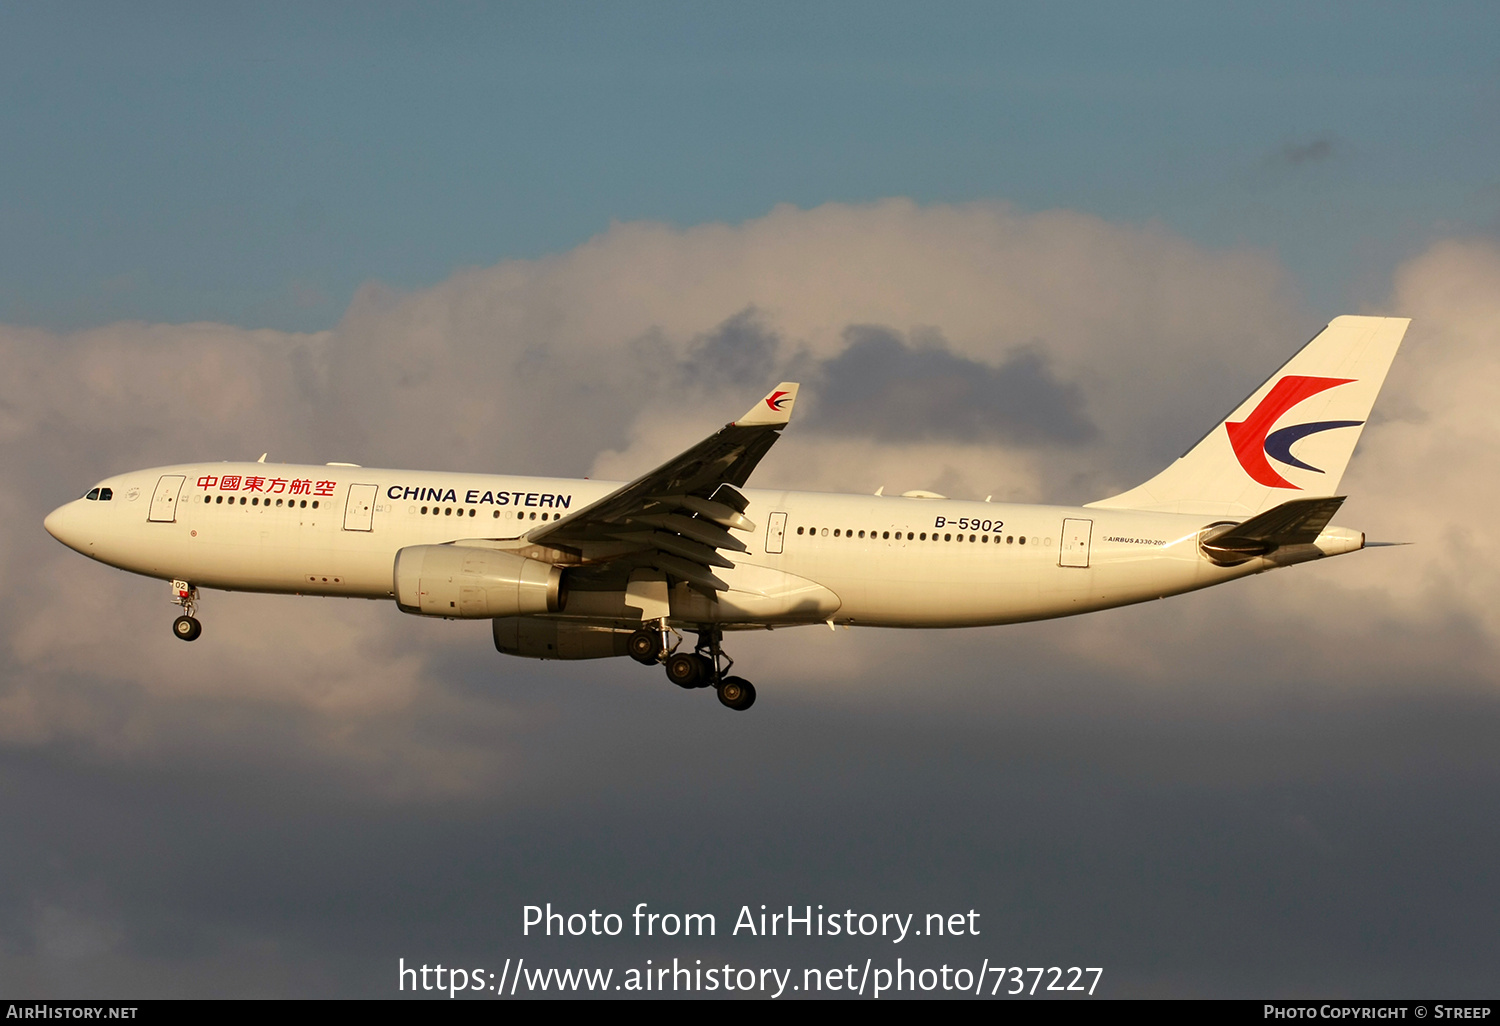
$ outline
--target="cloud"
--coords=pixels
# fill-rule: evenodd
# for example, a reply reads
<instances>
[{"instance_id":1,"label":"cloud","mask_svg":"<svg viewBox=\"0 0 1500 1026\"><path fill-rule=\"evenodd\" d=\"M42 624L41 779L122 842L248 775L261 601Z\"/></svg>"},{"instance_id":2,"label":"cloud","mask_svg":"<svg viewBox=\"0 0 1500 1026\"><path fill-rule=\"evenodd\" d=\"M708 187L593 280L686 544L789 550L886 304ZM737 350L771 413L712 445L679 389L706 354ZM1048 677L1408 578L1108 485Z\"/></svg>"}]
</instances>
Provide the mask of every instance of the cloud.
<instances>
[{"instance_id":1,"label":"cloud","mask_svg":"<svg viewBox=\"0 0 1500 1026\"><path fill-rule=\"evenodd\" d=\"M1056 380L1043 353L1028 347L1011 352L998 367L952 354L939 334L930 333L916 345L910 345L897 333L879 326L853 325L846 330L847 348L821 365L823 384L809 420L809 428L843 434L862 435L887 443L939 440L989 443L1054 441L1074 444L1094 436L1095 429L1082 412L1082 394L1077 387Z\"/></svg>"},{"instance_id":2,"label":"cloud","mask_svg":"<svg viewBox=\"0 0 1500 1026\"><path fill-rule=\"evenodd\" d=\"M569 253L469 270L416 293L366 286L333 331L302 335L207 324L116 324L67 335L0 326L0 573L0 749L7 766L0 811L14 828L0 857L0 988L27 993L387 993L394 956L488 958L517 939L509 924L523 900L735 906L741 901L980 905L1018 949L1062 959L1102 950L1122 986L1141 993L1360 992L1440 979L1456 993L1491 972L1495 874L1476 856L1495 841L1475 796L1495 789L1493 668L1500 642L1500 559L1486 542L1482 512L1500 500L1496 450L1500 250L1486 241L1443 241L1400 268L1384 311L1415 321L1347 477L1343 523L1415 546L1367 551L1172 600L1052 623L960 632L787 630L733 638L733 654L762 692L756 711L740 718L632 663L539 664L497 656L482 625L416 620L379 603L209 593L204 638L188 647L169 637L165 587L82 560L42 534L41 517L109 472L193 459L241 458L630 477L712 431L784 376L807 382L796 420L753 479L763 485L1081 502L1139 482L1180 452L1323 324L1299 307L1287 275L1265 253L1205 249L1167 232L1061 211L1025 215L998 203L924 207L894 199L864 206L785 207L741 226L621 224Z\"/></svg>"},{"instance_id":3,"label":"cloud","mask_svg":"<svg viewBox=\"0 0 1500 1026\"><path fill-rule=\"evenodd\" d=\"M1275 151L1271 161L1290 167L1294 167L1325 162L1337 156L1343 149L1342 145L1333 135L1325 134L1300 142L1288 142Z\"/></svg>"}]
</instances>

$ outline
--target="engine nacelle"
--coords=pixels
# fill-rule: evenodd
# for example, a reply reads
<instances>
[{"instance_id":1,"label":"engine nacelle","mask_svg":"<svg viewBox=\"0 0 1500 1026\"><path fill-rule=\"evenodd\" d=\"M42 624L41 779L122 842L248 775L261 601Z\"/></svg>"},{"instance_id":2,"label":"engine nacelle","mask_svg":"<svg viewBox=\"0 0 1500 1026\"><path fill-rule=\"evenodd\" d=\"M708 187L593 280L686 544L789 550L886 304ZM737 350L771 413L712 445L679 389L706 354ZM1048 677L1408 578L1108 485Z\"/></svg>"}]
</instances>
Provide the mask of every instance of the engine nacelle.
<instances>
[{"instance_id":1,"label":"engine nacelle","mask_svg":"<svg viewBox=\"0 0 1500 1026\"><path fill-rule=\"evenodd\" d=\"M627 644L631 631L524 617L497 617L493 622L493 635L497 650L505 654L538 659L590 659L628 655Z\"/></svg>"},{"instance_id":2,"label":"engine nacelle","mask_svg":"<svg viewBox=\"0 0 1500 1026\"><path fill-rule=\"evenodd\" d=\"M560 611L565 603L561 570L551 564L498 550L456 545L421 545L399 549L393 568L397 607L408 613L456 618L488 618Z\"/></svg>"}]
</instances>

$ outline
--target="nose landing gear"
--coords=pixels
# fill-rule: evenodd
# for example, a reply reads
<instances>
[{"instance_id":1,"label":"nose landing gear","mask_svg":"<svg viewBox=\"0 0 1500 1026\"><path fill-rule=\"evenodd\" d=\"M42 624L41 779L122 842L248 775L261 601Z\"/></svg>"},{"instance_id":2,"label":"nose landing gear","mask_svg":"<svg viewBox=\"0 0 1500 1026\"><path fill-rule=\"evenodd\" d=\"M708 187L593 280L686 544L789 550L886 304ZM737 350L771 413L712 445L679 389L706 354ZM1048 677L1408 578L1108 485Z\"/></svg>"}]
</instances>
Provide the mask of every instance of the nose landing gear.
<instances>
[{"instance_id":1,"label":"nose landing gear","mask_svg":"<svg viewBox=\"0 0 1500 1026\"><path fill-rule=\"evenodd\" d=\"M174 636L185 641L194 641L201 635L202 629L201 624L195 616L198 592L196 588L187 582L174 580L171 584L174 603L179 605L185 613L175 619L172 626Z\"/></svg>"}]
</instances>

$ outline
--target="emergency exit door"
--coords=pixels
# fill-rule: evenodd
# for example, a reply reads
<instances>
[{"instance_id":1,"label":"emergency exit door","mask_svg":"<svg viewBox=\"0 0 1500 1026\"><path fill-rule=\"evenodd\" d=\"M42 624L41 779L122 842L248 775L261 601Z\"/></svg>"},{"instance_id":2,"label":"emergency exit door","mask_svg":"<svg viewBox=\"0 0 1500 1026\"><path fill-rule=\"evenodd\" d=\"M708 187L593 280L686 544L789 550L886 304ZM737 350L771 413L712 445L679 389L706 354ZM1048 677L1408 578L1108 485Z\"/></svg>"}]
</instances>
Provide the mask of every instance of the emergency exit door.
<instances>
[{"instance_id":1,"label":"emergency exit door","mask_svg":"<svg viewBox=\"0 0 1500 1026\"><path fill-rule=\"evenodd\" d=\"M769 554L780 554L783 550L787 516L786 512L774 512L769 515L765 551Z\"/></svg>"},{"instance_id":2,"label":"emergency exit door","mask_svg":"<svg viewBox=\"0 0 1500 1026\"><path fill-rule=\"evenodd\" d=\"M147 521L154 522L174 522L181 488L185 480L184 475L165 475L160 478L153 495Z\"/></svg>"},{"instance_id":3,"label":"emergency exit door","mask_svg":"<svg viewBox=\"0 0 1500 1026\"><path fill-rule=\"evenodd\" d=\"M1061 537L1060 566L1085 568L1089 566L1092 520L1067 518L1063 522Z\"/></svg>"},{"instance_id":4,"label":"emergency exit door","mask_svg":"<svg viewBox=\"0 0 1500 1026\"><path fill-rule=\"evenodd\" d=\"M373 509L378 485L371 484L351 484L349 489L344 520L344 530L349 531L373 531Z\"/></svg>"}]
</instances>

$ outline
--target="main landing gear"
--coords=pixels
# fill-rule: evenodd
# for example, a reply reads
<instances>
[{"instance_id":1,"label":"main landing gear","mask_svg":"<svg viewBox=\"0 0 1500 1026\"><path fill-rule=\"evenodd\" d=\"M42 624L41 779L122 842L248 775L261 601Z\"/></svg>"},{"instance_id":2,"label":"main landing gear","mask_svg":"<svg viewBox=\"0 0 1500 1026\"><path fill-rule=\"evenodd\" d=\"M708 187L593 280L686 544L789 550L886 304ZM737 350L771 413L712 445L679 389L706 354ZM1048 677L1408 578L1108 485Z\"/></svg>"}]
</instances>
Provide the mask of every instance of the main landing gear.
<instances>
[{"instance_id":1,"label":"main landing gear","mask_svg":"<svg viewBox=\"0 0 1500 1026\"><path fill-rule=\"evenodd\" d=\"M674 684L685 689L714 687L722 704L737 711L748 710L753 704L757 695L754 686L742 677L726 676L734 661L721 650L722 629L710 626L698 631L698 640L693 652L677 652L676 647L680 640L674 640L664 621L657 627L640 629L631 635L628 642L628 651L631 657L644 664L664 663L667 677Z\"/></svg>"},{"instance_id":2,"label":"main landing gear","mask_svg":"<svg viewBox=\"0 0 1500 1026\"><path fill-rule=\"evenodd\" d=\"M175 619L172 626L174 636L185 641L194 641L201 635L202 627L198 619L193 615L196 611L197 588L184 581L173 581L171 584L174 603L179 605L185 613Z\"/></svg>"}]
</instances>

